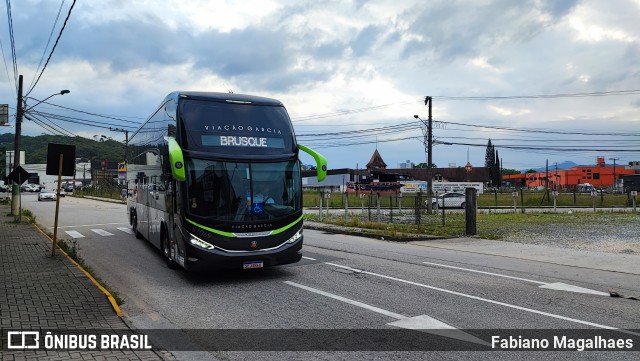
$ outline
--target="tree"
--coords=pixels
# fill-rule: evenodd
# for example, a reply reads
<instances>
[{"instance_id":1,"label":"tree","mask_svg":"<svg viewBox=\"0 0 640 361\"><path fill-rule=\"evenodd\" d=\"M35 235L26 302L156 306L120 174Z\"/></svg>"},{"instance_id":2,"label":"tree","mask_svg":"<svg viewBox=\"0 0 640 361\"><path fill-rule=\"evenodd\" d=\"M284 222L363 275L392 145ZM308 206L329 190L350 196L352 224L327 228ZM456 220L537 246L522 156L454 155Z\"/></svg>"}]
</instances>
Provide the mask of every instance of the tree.
<instances>
[{"instance_id":1,"label":"tree","mask_svg":"<svg viewBox=\"0 0 640 361\"><path fill-rule=\"evenodd\" d=\"M427 163L426 163L422 162L424 163L420 163L416 165L415 164L415 168L427 168ZM437 168L437 165L434 163L432 163L432 168Z\"/></svg>"},{"instance_id":2,"label":"tree","mask_svg":"<svg viewBox=\"0 0 640 361\"><path fill-rule=\"evenodd\" d=\"M485 154L485 166L489 171L489 178L490 182L489 182L491 186L495 186L496 182L496 152L494 146L489 138Z\"/></svg>"},{"instance_id":3,"label":"tree","mask_svg":"<svg viewBox=\"0 0 640 361\"><path fill-rule=\"evenodd\" d=\"M503 168L501 171L501 175L508 175L521 174L521 171L514 169L509 169Z\"/></svg>"},{"instance_id":4,"label":"tree","mask_svg":"<svg viewBox=\"0 0 640 361\"><path fill-rule=\"evenodd\" d=\"M500 187L501 185L501 179L500 164L500 160L497 149L496 151L495 149L495 161L493 171L494 178L493 181L493 186L496 187Z\"/></svg>"}]
</instances>

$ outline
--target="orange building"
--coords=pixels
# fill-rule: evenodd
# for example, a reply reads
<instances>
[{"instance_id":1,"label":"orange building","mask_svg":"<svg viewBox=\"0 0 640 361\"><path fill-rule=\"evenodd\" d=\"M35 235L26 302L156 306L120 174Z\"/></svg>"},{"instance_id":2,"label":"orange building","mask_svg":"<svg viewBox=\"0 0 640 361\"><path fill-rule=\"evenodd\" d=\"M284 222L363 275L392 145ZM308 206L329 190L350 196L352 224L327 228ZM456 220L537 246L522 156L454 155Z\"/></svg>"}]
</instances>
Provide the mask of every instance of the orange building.
<instances>
[{"instance_id":1,"label":"orange building","mask_svg":"<svg viewBox=\"0 0 640 361\"><path fill-rule=\"evenodd\" d=\"M580 184L588 183L595 187L610 187L614 185L614 177L617 179L624 175L631 175L636 174L635 170L625 168L625 166L615 165L606 165L604 157L599 157L595 166L579 166L566 170L560 170L550 169L548 173L543 172L509 175L502 175L502 181L511 183L515 186L531 188L546 187L558 189L574 189Z\"/></svg>"}]
</instances>

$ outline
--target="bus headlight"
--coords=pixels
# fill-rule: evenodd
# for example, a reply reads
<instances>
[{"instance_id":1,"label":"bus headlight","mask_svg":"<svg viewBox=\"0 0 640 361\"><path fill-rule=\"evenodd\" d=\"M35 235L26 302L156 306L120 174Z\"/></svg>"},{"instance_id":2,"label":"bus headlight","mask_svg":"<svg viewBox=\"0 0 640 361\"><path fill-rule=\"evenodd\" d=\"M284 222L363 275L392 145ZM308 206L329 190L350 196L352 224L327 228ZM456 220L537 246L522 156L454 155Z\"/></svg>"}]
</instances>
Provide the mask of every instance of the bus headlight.
<instances>
[{"instance_id":1,"label":"bus headlight","mask_svg":"<svg viewBox=\"0 0 640 361\"><path fill-rule=\"evenodd\" d=\"M297 232L289 239L285 242L291 244L297 242L298 240L302 238L303 230L302 228Z\"/></svg>"},{"instance_id":2,"label":"bus headlight","mask_svg":"<svg viewBox=\"0 0 640 361\"><path fill-rule=\"evenodd\" d=\"M190 242L191 244L199 247L205 249L213 249L216 247L211 244L202 240L195 236L191 234L190 235Z\"/></svg>"}]
</instances>

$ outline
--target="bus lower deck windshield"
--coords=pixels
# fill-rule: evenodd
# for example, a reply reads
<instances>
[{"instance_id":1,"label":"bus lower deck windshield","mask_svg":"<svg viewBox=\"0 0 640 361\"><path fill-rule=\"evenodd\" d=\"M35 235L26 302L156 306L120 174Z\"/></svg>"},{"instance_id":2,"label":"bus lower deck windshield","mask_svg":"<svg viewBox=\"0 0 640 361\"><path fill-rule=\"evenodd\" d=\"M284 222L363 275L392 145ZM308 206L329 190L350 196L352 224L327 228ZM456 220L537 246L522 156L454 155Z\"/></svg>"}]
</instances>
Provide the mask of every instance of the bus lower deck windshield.
<instances>
[{"instance_id":1,"label":"bus lower deck windshield","mask_svg":"<svg viewBox=\"0 0 640 361\"><path fill-rule=\"evenodd\" d=\"M244 222L258 220L274 220L302 211L300 172L299 160L269 163L245 163L198 159L186 159L187 189L186 209L188 214L216 221Z\"/></svg>"}]
</instances>

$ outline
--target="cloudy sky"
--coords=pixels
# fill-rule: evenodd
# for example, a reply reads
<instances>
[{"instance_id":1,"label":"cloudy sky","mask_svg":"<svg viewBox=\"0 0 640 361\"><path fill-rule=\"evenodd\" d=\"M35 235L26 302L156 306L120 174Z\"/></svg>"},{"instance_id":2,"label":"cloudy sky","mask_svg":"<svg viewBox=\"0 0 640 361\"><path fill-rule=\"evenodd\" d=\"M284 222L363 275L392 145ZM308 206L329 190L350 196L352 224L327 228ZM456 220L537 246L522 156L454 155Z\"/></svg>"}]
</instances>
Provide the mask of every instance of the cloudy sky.
<instances>
[{"instance_id":1,"label":"cloudy sky","mask_svg":"<svg viewBox=\"0 0 640 361\"><path fill-rule=\"evenodd\" d=\"M424 96L433 96L434 139L433 162L438 166L473 164L482 167L489 138L496 147L505 168L526 169L570 160L580 164L595 164L595 157L616 158L619 165L640 157L640 0L572 0L316 1L118 0L78 1L73 7L66 26L46 67L42 70L74 0L12 0L10 24L5 3L0 18L0 36L4 60L0 70L0 102L9 104L14 123L18 74L23 74L28 107L64 88L72 93L54 97L32 109L50 114L47 119L23 122L23 134L34 135L59 131L87 137L100 135L124 141L124 134L108 130L109 126L133 131L169 92L176 90L221 91L275 97L285 104L293 121L299 142L323 152L332 168L364 168L376 147L390 168L408 160L415 163L426 162L421 120L428 119ZM9 24L13 29L14 62ZM0 133L13 132L13 128L0 128Z\"/></svg>"}]
</instances>

